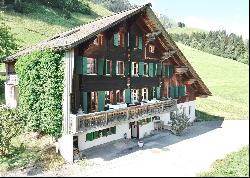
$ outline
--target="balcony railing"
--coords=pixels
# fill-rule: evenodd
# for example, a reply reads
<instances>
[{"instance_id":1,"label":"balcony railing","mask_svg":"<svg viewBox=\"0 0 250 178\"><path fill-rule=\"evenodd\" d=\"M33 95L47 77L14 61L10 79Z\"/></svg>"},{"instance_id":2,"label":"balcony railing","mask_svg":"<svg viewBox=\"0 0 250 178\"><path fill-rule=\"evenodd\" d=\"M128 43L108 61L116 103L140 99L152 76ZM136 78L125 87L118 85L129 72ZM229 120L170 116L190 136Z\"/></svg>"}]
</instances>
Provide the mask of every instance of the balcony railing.
<instances>
[{"instance_id":1,"label":"balcony railing","mask_svg":"<svg viewBox=\"0 0 250 178\"><path fill-rule=\"evenodd\" d=\"M152 104L148 103L141 105L133 106L121 109L112 110L99 112L80 115L75 115L71 114L70 119L70 127L69 129L71 133L74 133L87 131L93 128L100 128L106 125L108 125L112 123L117 123L123 121L129 120L132 122L144 117L153 116L161 113L168 112L177 108L177 100L173 99L169 100L163 101L160 101Z\"/></svg>"}]
</instances>

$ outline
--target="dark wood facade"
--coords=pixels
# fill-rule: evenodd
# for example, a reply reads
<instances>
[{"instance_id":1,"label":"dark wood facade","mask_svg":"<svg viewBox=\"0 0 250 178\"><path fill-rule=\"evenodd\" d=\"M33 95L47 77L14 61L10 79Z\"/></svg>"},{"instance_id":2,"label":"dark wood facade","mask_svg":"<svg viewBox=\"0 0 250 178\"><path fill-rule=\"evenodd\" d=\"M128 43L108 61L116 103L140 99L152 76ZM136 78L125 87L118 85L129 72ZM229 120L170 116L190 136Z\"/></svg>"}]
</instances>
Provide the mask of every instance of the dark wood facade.
<instances>
[{"instance_id":1,"label":"dark wood facade","mask_svg":"<svg viewBox=\"0 0 250 178\"><path fill-rule=\"evenodd\" d=\"M88 58L93 58L97 61L93 65L98 69L98 60L104 59L105 63L103 71L99 74L96 68L94 74L74 74L73 85L72 103L71 105L73 114L77 111L80 106L86 111L90 109L86 109L88 101L92 96L94 104L98 106L98 94L99 91L110 91L111 104L117 104L117 90L123 92L129 90L130 99L134 89L139 89L138 95L142 95L142 88L147 88L148 95L147 99L168 97L177 98L179 102L184 102L194 100L196 95L193 84L188 84L184 83L191 77L187 73L179 75L174 72L174 67L182 65L182 64L176 55L166 60L162 60L164 52L172 49L161 46L164 40L162 35L157 36L154 40L149 41L147 38L147 34L152 32L144 20L142 16L131 18L101 33L100 34L75 48L75 64L78 64L76 60L81 60L83 57ZM118 61L123 61L123 74L116 74L113 64ZM178 94L178 86L185 86L185 96ZM145 66L142 76L139 67L142 66L141 61ZM138 75L133 75L134 66L138 67L137 68ZM172 65L172 72L164 68L168 68ZM107 60L111 61L112 64L108 65ZM94 93L93 92L97 92L97 100ZM161 68L162 69L157 69L159 63ZM125 94L123 93L122 97L126 98ZM100 108L95 111L101 111ZM159 89L158 96L156 94ZM107 70L110 71L107 75ZM121 100L125 103L127 101ZM150 71L151 68L154 72ZM105 95L105 101L106 99L106 92Z\"/></svg>"}]
</instances>

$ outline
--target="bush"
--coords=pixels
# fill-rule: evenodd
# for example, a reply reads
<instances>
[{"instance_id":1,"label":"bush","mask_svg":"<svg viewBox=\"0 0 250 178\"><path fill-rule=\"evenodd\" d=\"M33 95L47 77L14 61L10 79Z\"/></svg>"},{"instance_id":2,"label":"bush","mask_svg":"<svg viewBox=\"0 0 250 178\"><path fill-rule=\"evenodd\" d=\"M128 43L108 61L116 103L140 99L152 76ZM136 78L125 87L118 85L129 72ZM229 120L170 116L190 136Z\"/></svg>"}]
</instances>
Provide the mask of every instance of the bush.
<instances>
[{"instance_id":1,"label":"bush","mask_svg":"<svg viewBox=\"0 0 250 178\"><path fill-rule=\"evenodd\" d=\"M176 112L178 113L171 112L170 121L167 123L171 125L170 126L171 130L174 134L179 136L189 125L190 127L189 117L182 113Z\"/></svg>"},{"instance_id":2,"label":"bush","mask_svg":"<svg viewBox=\"0 0 250 178\"><path fill-rule=\"evenodd\" d=\"M13 35L13 34L10 33L10 28L4 24L2 16L0 11L0 13L0 45L0 62L7 56L8 56L18 48L18 47L15 41L17 41L16 40Z\"/></svg>"},{"instance_id":3,"label":"bush","mask_svg":"<svg viewBox=\"0 0 250 178\"><path fill-rule=\"evenodd\" d=\"M8 154L10 150L11 146L11 143L12 139L20 133L23 127L23 122L20 118L17 110L14 110L6 108L2 106L0 106L0 147L0 155L2 155L4 156Z\"/></svg>"},{"instance_id":4,"label":"bush","mask_svg":"<svg viewBox=\"0 0 250 178\"><path fill-rule=\"evenodd\" d=\"M41 131L47 134L51 135L55 137L60 137L62 128L62 105L63 83L64 72L63 67L63 52L54 52L51 50L45 50L43 51L35 52L26 56L19 58L16 64L16 71L18 75L19 79L19 108L22 114L22 116L25 120L27 129L31 131Z\"/></svg>"}]
</instances>

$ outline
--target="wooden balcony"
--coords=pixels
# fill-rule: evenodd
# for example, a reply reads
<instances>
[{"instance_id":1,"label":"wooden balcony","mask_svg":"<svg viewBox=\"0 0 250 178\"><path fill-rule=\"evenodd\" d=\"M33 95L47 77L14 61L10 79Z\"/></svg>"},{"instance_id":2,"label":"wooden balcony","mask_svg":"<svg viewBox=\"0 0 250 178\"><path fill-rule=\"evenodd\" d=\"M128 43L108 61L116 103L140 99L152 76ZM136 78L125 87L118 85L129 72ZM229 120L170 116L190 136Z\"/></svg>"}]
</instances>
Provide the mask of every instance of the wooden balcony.
<instances>
[{"instance_id":1,"label":"wooden balcony","mask_svg":"<svg viewBox=\"0 0 250 178\"><path fill-rule=\"evenodd\" d=\"M99 112L81 115L75 115L71 114L69 127L70 133L74 134L80 132L85 132L91 129L96 129L100 128L100 130L103 126L129 120L132 122L149 116L153 116L161 113L168 112L177 108L177 100L173 99L169 100L163 101L159 101L155 103L147 103L142 105L134 106L129 107L121 109L106 111Z\"/></svg>"},{"instance_id":2,"label":"wooden balcony","mask_svg":"<svg viewBox=\"0 0 250 178\"><path fill-rule=\"evenodd\" d=\"M183 74L187 72L188 70L188 68L184 66L179 66L175 67L175 74Z\"/></svg>"}]
</instances>

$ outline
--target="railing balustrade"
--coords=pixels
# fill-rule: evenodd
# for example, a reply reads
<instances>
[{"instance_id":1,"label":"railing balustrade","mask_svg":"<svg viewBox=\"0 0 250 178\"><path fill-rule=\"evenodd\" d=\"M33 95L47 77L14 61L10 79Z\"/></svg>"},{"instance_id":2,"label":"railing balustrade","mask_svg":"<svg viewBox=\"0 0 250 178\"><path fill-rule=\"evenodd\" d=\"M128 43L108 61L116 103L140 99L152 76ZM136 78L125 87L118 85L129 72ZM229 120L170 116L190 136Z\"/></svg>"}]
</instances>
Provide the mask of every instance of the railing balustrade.
<instances>
[{"instance_id":1,"label":"railing balustrade","mask_svg":"<svg viewBox=\"0 0 250 178\"><path fill-rule=\"evenodd\" d=\"M148 103L143 105L133 106L121 109L106 111L99 112L81 115L75 115L71 114L70 123L69 122L70 127L69 129L71 133L76 133L80 131L86 131L92 128L102 127L111 123L124 121L129 120L133 120L138 119L142 117L146 117L149 115L153 115L158 114L172 110L176 108L177 108L177 100L173 99L171 100L161 101L154 103L150 104Z\"/></svg>"}]
</instances>

